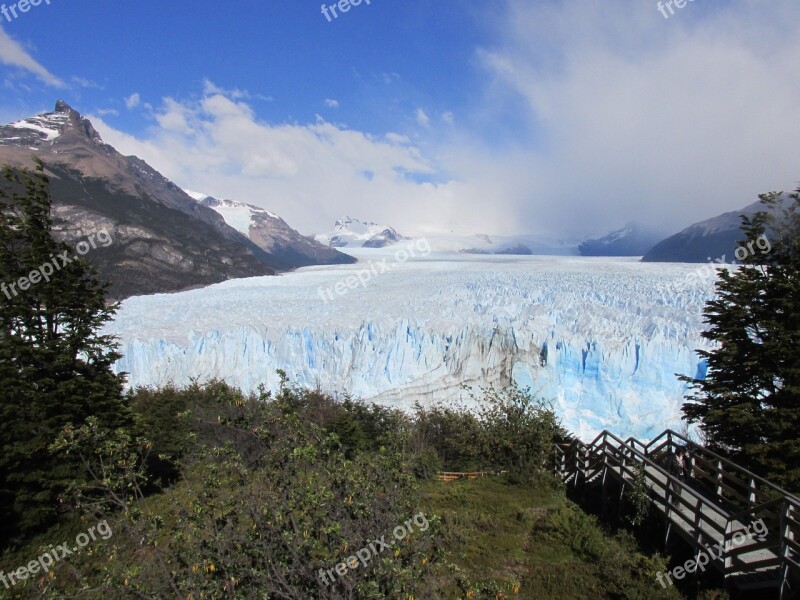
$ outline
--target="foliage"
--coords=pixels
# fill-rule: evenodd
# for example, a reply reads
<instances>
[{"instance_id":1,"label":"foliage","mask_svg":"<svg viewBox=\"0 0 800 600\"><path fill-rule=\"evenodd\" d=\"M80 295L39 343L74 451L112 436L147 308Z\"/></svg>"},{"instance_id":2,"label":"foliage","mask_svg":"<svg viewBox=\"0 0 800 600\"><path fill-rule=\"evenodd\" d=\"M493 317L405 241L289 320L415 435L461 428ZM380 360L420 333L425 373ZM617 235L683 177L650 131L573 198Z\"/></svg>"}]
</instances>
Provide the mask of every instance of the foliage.
<instances>
[{"instance_id":1,"label":"foliage","mask_svg":"<svg viewBox=\"0 0 800 600\"><path fill-rule=\"evenodd\" d=\"M246 395L222 382L130 392L129 399L153 442L122 428L111 431L89 418L83 426L66 428L53 443L53 450L81 460L93 477L72 487L73 501L86 515L78 530L106 518L115 534L107 541L98 540L78 554L54 566L51 574L17 584L11 597L158 598L319 598L323 599L496 598L624 597L678 598L676 590L659 591L653 577L663 561L640 554L631 540L609 536L596 522L569 503L555 478L541 472L535 481L498 477L453 483L425 482L423 496L414 470L439 458L434 446L423 446L421 455L414 450L419 415L407 417L338 401L316 391L283 386L277 394ZM320 580L319 569L327 571L383 536L391 541L393 529L422 512L430 527L415 530L395 546L327 586ZM384 423L377 429L389 442L377 448L341 443L340 432L370 428L369 423ZM179 474L162 492L154 493L153 454L160 453ZM13 556L4 556L4 564L22 564L42 551L36 543L69 539L64 531L56 530ZM527 411L477 422L507 424ZM345 413L358 423L355 428L346 423Z\"/></svg>"},{"instance_id":2,"label":"foliage","mask_svg":"<svg viewBox=\"0 0 800 600\"><path fill-rule=\"evenodd\" d=\"M67 246L52 239L48 182L41 163L34 172L5 169L0 180L0 283L2 287L0 310L0 483L0 507L5 518L0 526L0 546L52 524L60 511L60 495L71 481L82 478L82 465L52 455L48 447L61 430L70 423L82 425L93 415L102 426L112 429L131 425L130 415L122 396L122 377L112 372L111 366L118 357L113 339L99 332L117 308L104 302L106 285L99 282L93 269Z\"/></svg>"},{"instance_id":3,"label":"foliage","mask_svg":"<svg viewBox=\"0 0 800 600\"><path fill-rule=\"evenodd\" d=\"M417 405L412 437L412 449L420 457L429 449L435 449L446 470L461 471L484 470L507 470L515 480L521 481L536 474L549 465L554 442L564 437L565 433L551 407L542 401L532 398L528 390L510 387L500 390L489 388L480 390L480 395L470 390L473 409L435 406L427 410Z\"/></svg>"},{"instance_id":4,"label":"foliage","mask_svg":"<svg viewBox=\"0 0 800 600\"><path fill-rule=\"evenodd\" d=\"M699 423L711 447L724 453L758 473L794 490L800 489L800 439L796 433L800 428L800 191L787 197L777 193L761 195L764 209L751 218L743 217L743 230L747 238L741 246L749 250L742 267L734 271L720 270L716 288L717 296L706 305L705 320L709 327L702 335L717 346L713 350L699 352L709 366L705 379L681 378L691 384L693 391L683 409L688 421Z\"/></svg>"},{"instance_id":5,"label":"foliage","mask_svg":"<svg viewBox=\"0 0 800 600\"><path fill-rule=\"evenodd\" d=\"M426 409L417 404L411 439L412 450L416 455L421 456L435 452L445 470L456 471L475 471L483 468L483 452L481 446L481 440L483 436L483 428L476 415L463 408L436 406Z\"/></svg>"},{"instance_id":6,"label":"foliage","mask_svg":"<svg viewBox=\"0 0 800 600\"><path fill-rule=\"evenodd\" d=\"M499 390L488 388L482 389L482 399L472 396L478 407L478 415L484 426L484 450L491 467L499 469L508 469L514 479L524 478L538 472L545 467L550 466L554 443L564 438L566 434L551 406L542 400L534 399L528 390L522 390L513 386Z\"/></svg>"},{"instance_id":7,"label":"foliage","mask_svg":"<svg viewBox=\"0 0 800 600\"><path fill-rule=\"evenodd\" d=\"M55 444L60 450L77 454L93 470L94 481L77 489L76 501L95 518L108 517L116 533L106 550L117 559L101 570L94 563L81 572L73 568L43 582L39 591L61 593L81 587L117 597L267 597L296 599L381 598L413 596L426 570L438 557L432 541L438 527L436 517L428 514L425 531L418 529L372 560L367 568L357 568L328 586L321 582L319 569L329 570L382 536L391 541L393 529L419 514L417 483L398 453L385 448L349 456L336 435L311 422L307 407L321 404L317 394L284 387L276 397L245 396L219 381L204 387L192 386L186 390L166 390L174 409L185 410L190 433L184 443L174 440L175 461L180 467L180 480L164 494L146 497L148 443L120 433L103 434L89 426L64 433ZM198 393L198 397L177 400L188 392ZM153 400L148 391L144 406Z\"/></svg>"},{"instance_id":8,"label":"foliage","mask_svg":"<svg viewBox=\"0 0 800 600\"><path fill-rule=\"evenodd\" d=\"M638 527L644 523L650 514L652 506L652 502L650 498L645 467L643 464L639 464L636 469L636 473L632 485L627 488L625 492L625 499L630 508L630 513L625 517L629 523L635 527Z\"/></svg>"}]
</instances>

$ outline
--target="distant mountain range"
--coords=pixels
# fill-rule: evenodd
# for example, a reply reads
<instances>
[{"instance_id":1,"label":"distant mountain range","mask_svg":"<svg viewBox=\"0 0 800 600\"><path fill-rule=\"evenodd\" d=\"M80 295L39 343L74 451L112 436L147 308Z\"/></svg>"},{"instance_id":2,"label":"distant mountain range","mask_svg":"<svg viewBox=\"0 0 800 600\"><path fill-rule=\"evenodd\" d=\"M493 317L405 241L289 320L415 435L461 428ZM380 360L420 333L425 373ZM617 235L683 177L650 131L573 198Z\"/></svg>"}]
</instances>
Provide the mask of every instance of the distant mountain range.
<instances>
[{"instance_id":1,"label":"distant mountain range","mask_svg":"<svg viewBox=\"0 0 800 600\"><path fill-rule=\"evenodd\" d=\"M63 101L57 101L54 111L0 127L0 165L33 168L35 157L43 162L50 180L55 235L72 245L103 229L111 235L114 243L94 249L86 257L111 284L111 296L116 299L143 294L177 291L237 278L267 275L304 266L354 263L356 259L336 248L383 248L408 239L393 227L346 217L337 221L331 231L311 237L301 235L276 214L253 205L183 190L136 156L123 156L100 138L91 123ZM740 215L760 211L760 202L704 221L660 241L658 235L632 223L603 237L582 242L526 236L428 236L433 251L485 254L557 254L593 256L642 256L650 262L701 262L733 255L741 238Z\"/></svg>"},{"instance_id":2,"label":"distant mountain range","mask_svg":"<svg viewBox=\"0 0 800 600\"><path fill-rule=\"evenodd\" d=\"M224 216L212 207L197 201L136 156L124 156L103 141L90 122L62 101L57 101L54 111L0 127L0 165L33 168L35 156L44 163L50 182L55 235L71 245L104 228L113 239L112 245L91 251L86 257L111 284L110 294L117 299L134 295L173 291L204 286L234 278L270 275L280 270L313 264L348 263L352 258L315 243L291 229L280 218L263 220L275 222L263 226L258 224L248 236L227 223ZM260 214L253 219L260 222Z\"/></svg>"},{"instance_id":3,"label":"distant mountain range","mask_svg":"<svg viewBox=\"0 0 800 600\"><path fill-rule=\"evenodd\" d=\"M407 238L403 237L392 227L371 222L362 221L349 217L345 217L336 221L332 230L326 233L318 234L313 237L316 241L328 246L336 248L381 248L392 245Z\"/></svg>"},{"instance_id":4,"label":"distant mountain range","mask_svg":"<svg viewBox=\"0 0 800 600\"><path fill-rule=\"evenodd\" d=\"M665 237L663 232L655 232L635 223L629 223L624 227L614 231L600 238L587 240L581 243L578 248L579 252L582 256L602 256L611 257L634 256L643 256Z\"/></svg>"},{"instance_id":5,"label":"distant mountain range","mask_svg":"<svg viewBox=\"0 0 800 600\"><path fill-rule=\"evenodd\" d=\"M484 234L465 235L436 233L424 236L433 252L491 255L573 255L577 254L577 242L558 239L546 239L540 236L529 235L491 236ZM345 217L337 220L332 231L315 235L314 239L331 247L344 248L382 248L413 239L399 234L396 229L390 226Z\"/></svg>"},{"instance_id":6,"label":"distant mountain range","mask_svg":"<svg viewBox=\"0 0 800 600\"><path fill-rule=\"evenodd\" d=\"M744 237L741 227L741 214L751 215L763 209L763 205L758 201L738 211L729 212L694 224L656 244L643 258L643 262L682 262L697 263L713 261L725 257L726 262L731 262L737 247Z\"/></svg>"},{"instance_id":7,"label":"distant mountain range","mask_svg":"<svg viewBox=\"0 0 800 600\"><path fill-rule=\"evenodd\" d=\"M356 258L338 251L298 232L290 227L281 217L265 209L253 205L231 200L222 200L187 190L188 194L203 205L212 209L221 215L226 223L244 235L270 256L270 263L279 269L292 269L300 267L316 265L349 264L357 262Z\"/></svg>"},{"instance_id":8,"label":"distant mountain range","mask_svg":"<svg viewBox=\"0 0 800 600\"><path fill-rule=\"evenodd\" d=\"M750 216L765 209L761 202L754 202L737 211L728 212L693 224L679 232L665 238L636 225L630 225L597 239L588 240L580 244L579 249L582 256L643 256L643 262L667 262L702 263L721 260L732 263L737 248L744 239L741 219L742 215Z\"/></svg>"}]
</instances>

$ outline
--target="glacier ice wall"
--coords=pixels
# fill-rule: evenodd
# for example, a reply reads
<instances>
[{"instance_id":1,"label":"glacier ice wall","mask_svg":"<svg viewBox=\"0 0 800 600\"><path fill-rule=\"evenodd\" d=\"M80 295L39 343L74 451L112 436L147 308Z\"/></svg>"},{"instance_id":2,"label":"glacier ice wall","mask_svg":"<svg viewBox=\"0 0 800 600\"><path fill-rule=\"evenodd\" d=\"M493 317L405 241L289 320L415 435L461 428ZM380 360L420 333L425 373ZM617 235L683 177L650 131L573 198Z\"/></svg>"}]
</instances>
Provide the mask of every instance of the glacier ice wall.
<instances>
[{"instance_id":1,"label":"glacier ice wall","mask_svg":"<svg viewBox=\"0 0 800 600\"><path fill-rule=\"evenodd\" d=\"M705 368L694 350L708 347L701 337L703 305L713 292L713 273L695 265L641 263L628 259L593 259L570 257L509 257L436 254L396 263L386 251L361 251L361 264L307 269L277 277L242 279L182 293L128 298L107 331L120 337L122 357L115 367L129 374L129 386L148 386L220 378L249 391L263 384L272 391L278 387L277 369L285 369L293 382L403 408L439 401L469 401L461 384L477 386L515 382L552 402L567 428L585 438L606 427L619 434L647 437L678 423L685 387L674 374L701 375ZM372 275L363 286L342 283L366 267ZM385 270L367 266L386 258Z\"/></svg>"}]
</instances>

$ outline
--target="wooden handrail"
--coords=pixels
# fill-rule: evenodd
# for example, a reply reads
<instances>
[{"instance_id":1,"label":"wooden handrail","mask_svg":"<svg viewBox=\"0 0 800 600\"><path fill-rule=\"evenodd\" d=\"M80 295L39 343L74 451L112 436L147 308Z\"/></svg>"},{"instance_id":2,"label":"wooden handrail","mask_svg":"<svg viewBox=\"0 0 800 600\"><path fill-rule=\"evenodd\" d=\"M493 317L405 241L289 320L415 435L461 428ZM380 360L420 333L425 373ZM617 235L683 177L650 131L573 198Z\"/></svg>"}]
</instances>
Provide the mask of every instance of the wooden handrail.
<instances>
[{"instance_id":1,"label":"wooden handrail","mask_svg":"<svg viewBox=\"0 0 800 600\"><path fill-rule=\"evenodd\" d=\"M729 460L671 430L667 430L646 444L632 437L625 440L608 431L602 431L588 445L575 438L571 443L555 445L557 470L564 481L571 481L573 485L586 485L597 479L605 487L608 474L620 480L623 486L630 484L637 471L636 465L643 466L650 496L664 515L698 551L703 551L705 542L719 539L726 549L723 558L712 562L728 577L760 568L773 568L777 570L782 599L789 588L789 575L800 578L800 518L800 498ZM659 459L681 447L680 441L694 451L691 467L697 469L699 476L686 479L675 476L660 464ZM764 520L767 538L734 548L729 542L744 530L748 516ZM734 513L730 508L747 507ZM706 488L711 496L706 496L701 490ZM765 557L755 552L773 553ZM723 501L728 508L718 506Z\"/></svg>"},{"instance_id":2,"label":"wooden handrail","mask_svg":"<svg viewBox=\"0 0 800 600\"><path fill-rule=\"evenodd\" d=\"M699 445L682 435L672 430L668 429L652 440L647 445L648 448L655 442L666 435L678 438L694 450L712 456L717 460L731 467L736 471L743 473L747 478L758 482L769 488L774 490L782 496L792 498L795 502L800 503L800 498L788 491L762 477L758 476L747 469L707 448Z\"/></svg>"}]
</instances>

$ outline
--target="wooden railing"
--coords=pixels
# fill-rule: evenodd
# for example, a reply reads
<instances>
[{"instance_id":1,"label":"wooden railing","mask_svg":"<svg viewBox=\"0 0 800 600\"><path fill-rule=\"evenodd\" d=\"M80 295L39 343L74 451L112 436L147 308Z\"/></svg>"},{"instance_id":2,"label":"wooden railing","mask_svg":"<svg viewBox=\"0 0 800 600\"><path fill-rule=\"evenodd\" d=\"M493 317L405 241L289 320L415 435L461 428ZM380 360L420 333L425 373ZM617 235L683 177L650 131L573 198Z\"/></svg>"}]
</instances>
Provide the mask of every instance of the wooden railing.
<instances>
[{"instance_id":1,"label":"wooden railing","mask_svg":"<svg viewBox=\"0 0 800 600\"><path fill-rule=\"evenodd\" d=\"M436 478L441 481L453 481L461 479L474 479L491 476L496 476L508 473L504 470L502 471L488 471L466 472L437 472Z\"/></svg>"},{"instance_id":2,"label":"wooden railing","mask_svg":"<svg viewBox=\"0 0 800 600\"><path fill-rule=\"evenodd\" d=\"M749 578L770 579L779 590L778 597L783 600L792 597L792 586L800 580L800 499L779 487L714 452L695 444L675 431L667 430L646 444L634 438L624 440L607 431L602 432L589 445L577 440L556 446L556 470L563 481L577 487L601 485L604 510L608 503L621 500L626 487L632 486L638 477L643 478L650 499L665 519L665 545L672 533L677 533L698 552L709 555L708 547L717 545L718 551L709 557L709 564L721 572L732 586ZM670 471L673 455L679 450L689 449L689 457L684 477ZM615 500L608 493L608 485L612 479L620 483L620 496ZM763 535L754 536L755 524Z\"/></svg>"}]
</instances>

